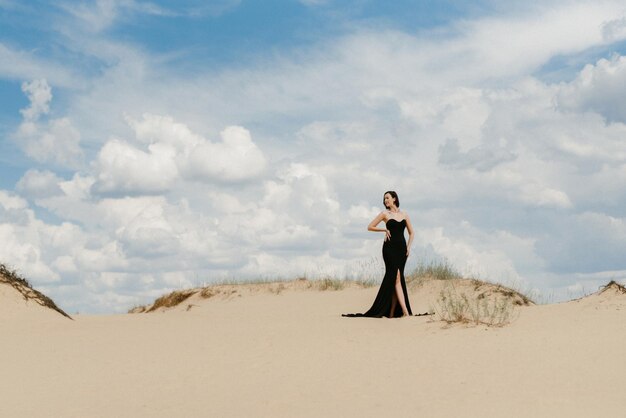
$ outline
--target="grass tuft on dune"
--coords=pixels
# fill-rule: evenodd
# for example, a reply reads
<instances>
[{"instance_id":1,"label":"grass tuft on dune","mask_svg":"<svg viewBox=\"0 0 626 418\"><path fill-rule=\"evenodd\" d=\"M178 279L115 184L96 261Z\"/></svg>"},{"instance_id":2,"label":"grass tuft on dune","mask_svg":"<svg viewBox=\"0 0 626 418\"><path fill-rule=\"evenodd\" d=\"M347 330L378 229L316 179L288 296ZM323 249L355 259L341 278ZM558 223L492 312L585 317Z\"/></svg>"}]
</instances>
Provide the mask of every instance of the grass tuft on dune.
<instances>
[{"instance_id":1,"label":"grass tuft on dune","mask_svg":"<svg viewBox=\"0 0 626 418\"><path fill-rule=\"evenodd\" d=\"M618 283L614 280L611 280L607 285L603 286L599 292L597 293L601 294L612 290L616 292L617 293L626 294L626 287Z\"/></svg>"},{"instance_id":2,"label":"grass tuft on dune","mask_svg":"<svg viewBox=\"0 0 626 418\"><path fill-rule=\"evenodd\" d=\"M28 280L20 276L16 271L9 268L4 264L0 263L0 283L4 283L9 285L15 289L28 301L32 301L40 305L56 311L66 317L72 319L71 317L56 305L52 299L38 291L32 288L32 287Z\"/></svg>"}]
</instances>

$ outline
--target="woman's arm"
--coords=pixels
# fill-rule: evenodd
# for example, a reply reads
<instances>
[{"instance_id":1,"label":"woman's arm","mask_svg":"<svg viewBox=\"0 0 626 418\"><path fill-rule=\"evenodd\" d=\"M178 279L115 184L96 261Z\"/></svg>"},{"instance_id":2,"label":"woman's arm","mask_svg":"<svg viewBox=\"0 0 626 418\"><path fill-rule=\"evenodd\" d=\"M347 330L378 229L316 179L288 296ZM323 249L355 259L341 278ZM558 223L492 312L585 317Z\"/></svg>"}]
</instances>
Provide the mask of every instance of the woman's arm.
<instances>
[{"instance_id":1,"label":"woman's arm","mask_svg":"<svg viewBox=\"0 0 626 418\"><path fill-rule=\"evenodd\" d=\"M414 231L409 217L407 213L405 218L407 226L407 230L409 235L409 239L407 245L407 254L406 252L407 257L409 256L412 243L412 242L414 238Z\"/></svg>"},{"instance_id":2,"label":"woman's arm","mask_svg":"<svg viewBox=\"0 0 626 418\"><path fill-rule=\"evenodd\" d=\"M377 232L385 232L385 240L389 239L390 237L390 233L388 229L384 228L384 229L375 227L386 218L384 212L380 212L370 223L368 226L368 231Z\"/></svg>"}]
</instances>

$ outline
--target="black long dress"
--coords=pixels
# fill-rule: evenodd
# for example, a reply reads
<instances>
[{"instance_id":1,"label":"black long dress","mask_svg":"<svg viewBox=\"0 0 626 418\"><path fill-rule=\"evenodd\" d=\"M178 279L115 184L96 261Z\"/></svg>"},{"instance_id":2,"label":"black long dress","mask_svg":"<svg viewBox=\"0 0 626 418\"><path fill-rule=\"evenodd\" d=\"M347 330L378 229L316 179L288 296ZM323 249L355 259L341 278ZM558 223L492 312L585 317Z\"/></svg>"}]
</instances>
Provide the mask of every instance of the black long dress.
<instances>
[{"instance_id":1,"label":"black long dress","mask_svg":"<svg viewBox=\"0 0 626 418\"><path fill-rule=\"evenodd\" d=\"M407 248L404 235L404 231L406 224L406 220L398 221L394 219L389 219L386 224L387 228L390 232L390 238L384 242L382 250L385 267L385 274L377 295L373 304L366 313L344 314L341 316L354 317L389 317L393 298L395 291L395 284L398 271L400 272L400 277L404 298L405 304L410 315L412 315L404 274L404 269L407 258ZM392 317L401 317L403 312L398 300Z\"/></svg>"}]
</instances>

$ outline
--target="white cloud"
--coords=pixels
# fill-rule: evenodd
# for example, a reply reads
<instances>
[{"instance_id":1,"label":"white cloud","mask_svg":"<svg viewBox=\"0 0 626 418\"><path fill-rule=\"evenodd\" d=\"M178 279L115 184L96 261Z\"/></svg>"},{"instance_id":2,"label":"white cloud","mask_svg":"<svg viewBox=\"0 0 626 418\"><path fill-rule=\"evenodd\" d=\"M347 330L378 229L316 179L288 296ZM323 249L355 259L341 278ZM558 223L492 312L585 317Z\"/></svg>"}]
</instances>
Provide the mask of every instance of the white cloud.
<instances>
[{"instance_id":1,"label":"white cloud","mask_svg":"<svg viewBox=\"0 0 626 418\"><path fill-rule=\"evenodd\" d=\"M594 45L600 45L609 41L605 36L606 23L624 12L623 5L618 2L567 2L554 5L547 2L539 14L529 14L506 19L492 18L470 22L460 27L467 32L467 37L463 39L464 53L470 52L470 61L474 61L479 67L474 69L466 67L464 69L471 73L488 69L490 75L509 77L523 74L533 70L553 56L581 51ZM613 42L624 38L624 34L615 33L616 37L609 40ZM459 53L459 43L453 43L454 52Z\"/></svg>"},{"instance_id":2,"label":"white cloud","mask_svg":"<svg viewBox=\"0 0 626 418\"><path fill-rule=\"evenodd\" d=\"M151 2L147 2L132 0L95 0L97 1L64 2L60 4L63 9L72 15L81 23L84 30L95 32L99 32L108 28L116 22L120 17L127 18L129 13L136 13L160 16L175 16L176 13Z\"/></svg>"},{"instance_id":3,"label":"white cloud","mask_svg":"<svg viewBox=\"0 0 626 418\"><path fill-rule=\"evenodd\" d=\"M236 7L242 0L213 0L209 2L194 0L178 1L166 8L154 2L134 0L106 0L82 1L67 1L60 3L60 7L70 14L79 23L82 30L96 33L104 31L120 21L129 20L136 15L149 15L163 17L177 17L181 16L198 17L206 15L213 16L218 16Z\"/></svg>"},{"instance_id":4,"label":"white cloud","mask_svg":"<svg viewBox=\"0 0 626 418\"><path fill-rule=\"evenodd\" d=\"M222 131L220 135L223 142L215 143L208 141L201 142L193 148L188 150L181 163L183 172L190 177L206 181L216 181L233 182L249 180L262 174L266 164L265 157L258 147L253 143L249 131L244 128L236 126L231 126Z\"/></svg>"},{"instance_id":5,"label":"white cloud","mask_svg":"<svg viewBox=\"0 0 626 418\"><path fill-rule=\"evenodd\" d=\"M59 63L54 61L38 57L33 51L16 50L10 46L0 42L0 77L11 80L38 79L44 78L53 82L53 84L66 87L70 86L74 87L82 85L85 79L72 68L70 68L63 63Z\"/></svg>"},{"instance_id":6,"label":"white cloud","mask_svg":"<svg viewBox=\"0 0 626 418\"><path fill-rule=\"evenodd\" d=\"M604 23L602 27L604 39L609 42L619 41L620 40L626 38L626 16L622 16L624 17L616 18Z\"/></svg>"},{"instance_id":7,"label":"white cloud","mask_svg":"<svg viewBox=\"0 0 626 418\"><path fill-rule=\"evenodd\" d=\"M60 281L60 275L51 269L40 248L42 244L47 244L47 240L54 231L54 227L41 229L42 223L36 220L33 211L29 209L26 201L5 191L0 190L0 240L3 244L0 248L0 260L17 268L21 274L40 282Z\"/></svg>"},{"instance_id":8,"label":"white cloud","mask_svg":"<svg viewBox=\"0 0 626 418\"><path fill-rule=\"evenodd\" d=\"M527 206L531 206L543 207L541 206L560 208L569 208L573 206L569 198L565 192L540 185L530 182L532 183L525 184L521 186L521 194L516 197Z\"/></svg>"},{"instance_id":9,"label":"white cloud","mask_svg":"<svg viewBox=\"0 0 626 418\"><path fill-rule=\"evenodd\" d=\"M52 99L51 89L46 80L42 79L22 84L22 89L28 96L30 103L29 107L21 110L24 119L14 134L14 138L28 156L40 162L51 162L63 167L74 168L80 165L83 155L80 145L80 134L68 118L50 119L47 124L39 123L40 116L50 113L49 105Z\"/></svg>"},{"instance_id":10,"label":"white cloud","mask_svg":"<svg viewBox=\"0 0 626 418\"><path fill-rule=\"evenodd\" d=\"M59 184L62 180L53 173L49 171L40 171L31 169L26 172L16 185L16 190L25 195L34 198L50 197L61 194L62 192Z\"/></svg>"},{"instance_id":11,"label":"white cloud","mask_svg":"<svg viewBox=\"0 0 626 418\"><path fill-rule=\"evenodd\" d=\"M15 134L15 138L28 156L40 162L51 162L63 167L74 168L80 165L83 154L80 144L80 134L73 126L70 120L66 118L50 120L47 126L41 126L31 122L23 122Z\"/></svg>"},{"instance_id":12,"label":"white cloud","mask_svg":"<svg viewBox=\"0 0 626 418\"><path fill-rule=\"evenodd\" d=\"M127 118L128 123L133 128L137 140L148 144L146 152L123 140L113 139L107 142L99 152L95 166L97 180L94 186L94 192L102 194L156 194L169 191L178 180L182 178L196 180L203 182L238 182L251 180L263 173L266 163L264 155L252 140L249 131L241 127L233 126L225 128L221 134L222 142L211 142L194 133L185 125L174 121L172 117L145 114L140 122Z\"/></svg>"},{"instance_id":13,"label":"white cloud","mask_svg":"<svg viewBox=\"0 0 626 418\"><path fill-rule=\"evenodd\" d=\"M594 111L604 116L608 121L626 123L626 104L623 99L626 95L626 57L615 54L609 59L600 59L597 63L586 65L574 82L570 83L558 96L559 104L567 109L587 110Z\"/></svg>"},{"instance_id":14,"label":"white cloud","mask_svg":"<svg viewBox=\"0 0 626 418\"><path fill-rule=\"evenodd\" d=\"M503 147L499 147L491 149L481 146L473 148L464 153L460 151L457 139L448 139L439 149L439 162L443 164L456 168L474 168L479 171L489 171L497 165L513 160L517 157L513 152Z\"/></svg>"},{"instance_id":15,"label":"white cloud","mask_svg":"<svg viewBox=\"0 0 626 418\"><path fill-rule=\"evenodd\" d=\"M52 99L52 93L50 88L45 79L38 79L31 82L22 84L22 91L27 94L30 103L29 107L20 111L26 121L34 121L38 119L40 115L49 113L49 104Z\"/></svg>"},{"instance_id":16,"label":"white cloud","mask_svg":"<svg viewBox=\"0 0 626 418\"><path fill-rule=\"evenodd\" d=\"M187 125L177 122L171 117L144 113L141 120L135 120L128 116L125 118L127 123L134 131L136 139L142 142L150 144L155 143L164 143L176 148L178 152L182 152L186 149L190 149L203 142L203 138L191 131Z\"/></svg>"},{"instance_id":17,"label":"white cloud","mask_svg":"<svg viewBox=\"0 0 626 418\"><path fill-rule=\"evenodd\" d=\"M75 3L61 3L61 6L67 11L83 22L86 30L88 28L94 31L99 31L109 26L114 20L117 17L118 1L112 0L98 0L90 4L85 2Z\"/></svg>"},{"instance_id":18,"label":"white cloud","mask_svg":"<svg viewBox=\"0 0 626 418\"><path fill-rule=\"evenodd\" d=\"M174 161L175 150L165 145L153 144L148 147L148 152L142 151L123 141L116 139L112 139L105 144L99 152L95 166L97 174L97 179L93 186L93 190L98 194L156 194L168 191L172 186L178 177L178 170Z\"/></svg>"},{"instance_id":19,"label":"white cloud","mask_svg":"<svg viewBox=\"0 0 626 418\"><path fill-rule=\"evenodd\" d=\"M532 240L516 236L506 231L495 231L491 233L486 233L475 227L467 221L463 221L452 230L448 232L444 227L426 228L419 229L416 234L416 247L421 248L432 247L437 255L446 259L467 277L491 278L491 280L516 282L525 279L518 272L531 269L535 270L534 266L529 266L530 261L541 263L541 259L535 254Z\"/></svg>"},{"instance_id":20,"label":"white cloud","mask_svg":"<svg viewBox=\"0 0 626 418\"><path fill-rule=\"evenodd\" d=\"M116 234L126 254L131 257L137 256L145 258L167 256L179 253L181 249L178 235L164 214L164 207L165 202L158 204L151 204L146 206L130 220L122 223L120 227L116 230Z\"/></svg>"}]
</instances>

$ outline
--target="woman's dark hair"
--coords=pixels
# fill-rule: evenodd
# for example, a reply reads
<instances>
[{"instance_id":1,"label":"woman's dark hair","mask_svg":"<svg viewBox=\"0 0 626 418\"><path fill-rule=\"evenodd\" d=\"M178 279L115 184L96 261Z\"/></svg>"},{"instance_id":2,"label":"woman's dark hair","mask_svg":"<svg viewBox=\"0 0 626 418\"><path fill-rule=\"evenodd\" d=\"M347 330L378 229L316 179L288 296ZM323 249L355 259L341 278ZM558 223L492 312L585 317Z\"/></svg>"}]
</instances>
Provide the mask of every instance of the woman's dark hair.
<instances>
[{"instance_id":1,"label":"woman's dark hair","mask_svg":"<svg viewBox=\"0 0 626 418\"><path fill-rule=\"evenodd\" d=\"M398 196L396 192L394 191L388 191L384 193L383 198L383 205L388 209L390 208L386 206L384 202L384 196L389 193L394 200L396 205L399 209L400 205L400 204Z\"/></svg>"}]
</instances>

